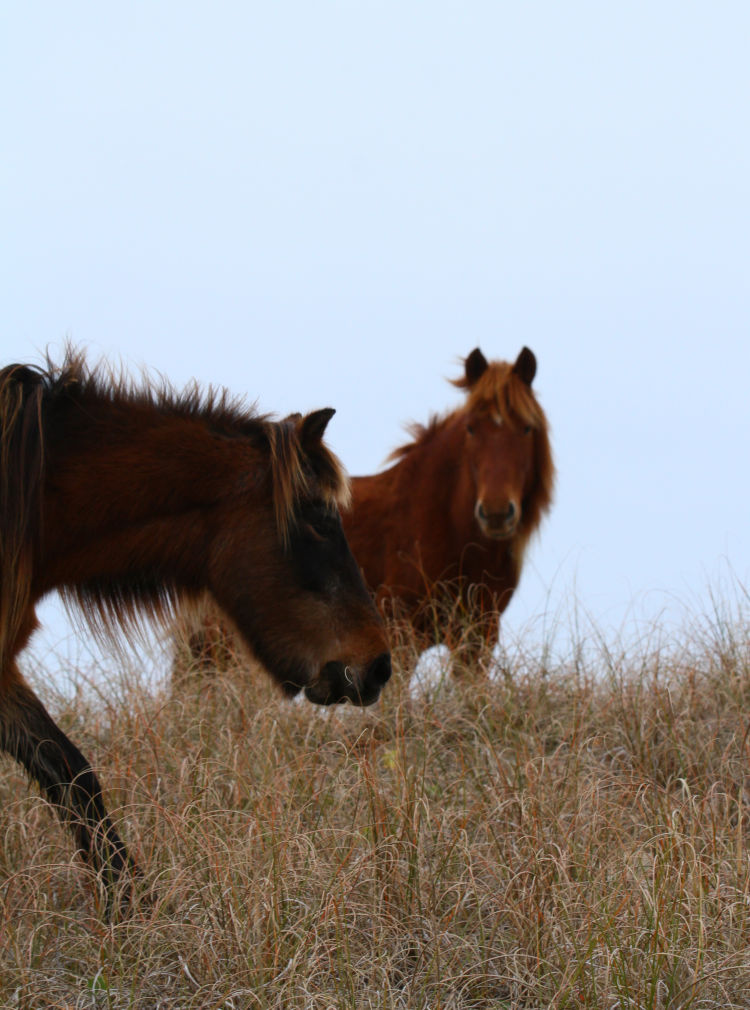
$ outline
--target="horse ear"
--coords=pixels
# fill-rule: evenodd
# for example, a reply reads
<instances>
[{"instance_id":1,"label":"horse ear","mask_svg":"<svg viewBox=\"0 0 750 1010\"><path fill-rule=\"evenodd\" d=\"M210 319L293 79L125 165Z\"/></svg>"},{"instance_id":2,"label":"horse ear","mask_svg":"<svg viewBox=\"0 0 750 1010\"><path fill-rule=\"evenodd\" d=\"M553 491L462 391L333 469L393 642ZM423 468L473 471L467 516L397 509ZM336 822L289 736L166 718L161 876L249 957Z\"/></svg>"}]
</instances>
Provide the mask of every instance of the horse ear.
<instances>
[{"instance_id":1,"label":"horse ear","mask_svg":"<svg viewBox=\"0 0 750 1010\"><path fill-rule=\"evenodd\" d=\"M530 387L536 373L537 364L535 355L529 348L524 346L521 351L512 369L515 374L526 384Z\"/></svg>"},{"instance_id":2,"label":"horse ear","mask_svg":"<svg viewBox=\"0 0 750 1010\"><path fill-rule=\"evenodd\" d=\"M300 443L304 448L310 448L320 443L326 428L330 420L335 413L335 408L323 408L307 415L298 422L298 427Z\"/></svg>"},{"instance_id":3,"label":"horse ear","mask_svg":"<svg viewBox=\"0 0 750 1010\"><path fill-rule=\"evenodd\" d=\"M467 388L471 388L478 380L488 367L488 362L481 351L477 346L469 355L465 360L465 384Z\"/></svg>"}]
</instances>

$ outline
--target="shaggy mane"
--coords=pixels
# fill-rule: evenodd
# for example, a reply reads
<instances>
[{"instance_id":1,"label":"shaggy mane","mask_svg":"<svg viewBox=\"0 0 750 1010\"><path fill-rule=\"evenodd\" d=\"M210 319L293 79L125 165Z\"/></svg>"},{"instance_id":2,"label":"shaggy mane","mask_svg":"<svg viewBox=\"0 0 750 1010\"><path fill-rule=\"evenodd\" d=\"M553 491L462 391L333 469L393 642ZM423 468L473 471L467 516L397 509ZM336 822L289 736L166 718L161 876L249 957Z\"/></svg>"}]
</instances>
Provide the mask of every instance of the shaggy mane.
<instances>
[{"instance_id":1,"label":"shaggy mane","mask_svg":"<svg viewBox=\"0 0 750 1010\"><path fill-rule=\"evenodd\" d=\"M90 369L82 352L67 347L62 366L56 367L48 358L46 370L30 369L38 374L46 399L70 394L78 399L124 405L130 404L161 414L171 414L204 424L211 430L222 435L250 438L268 446L273 479L275 515L280 536L287 543L299 502L315 490L319 490L329 507L347 507L350 499L349 480L338 458L321 442L311 450L303 448L299 441L297 424L302 415L295 414L283 420L275 420L272 415L258 413L254 404L249 405L244 397L232 395L225 388L203 387L195 380L179 391L163 376L152 377L144 371L136 382L122 369L115 369L104 361Z\"/></svg>"},{"instance_id":2,"label":"shaggy mane","mask_svg":"<svg viewBox=\"0 0 750 1010\"><path fill-rule=\"evenodd\" d=\"M465 377L447 381L458 388L468 390L466 402L461 406L443 414L432 414L426 424L411 422L404 427L411 436L411 441L393 450L386 458L387 462L402 459L416 448L423 446L444 426L460 416L489 414L497 411L505 422L514 425L528 426L537 431L547 432L548 427L545 415L531 388L514 373L512 365L506 362L498 361L489 363L485 371L473 386L469 387Z\"/></svg>"},{"instance_id":3,"label":"shaggy mane","mask_svg":"<svg viewBox=\"0 0 750 1010\"><path fill-rule=\"evenodd\" d=\"M530 427L535 430L546 429L547 425L545 416L530 386L515 373L511 364L499 361L489 363L486 370L470 388L465 376L451 381L457 388L468 390L467 401L461 409L465 414L485 414L497 411L506 423Z\"/></svg>"}]
</instances>

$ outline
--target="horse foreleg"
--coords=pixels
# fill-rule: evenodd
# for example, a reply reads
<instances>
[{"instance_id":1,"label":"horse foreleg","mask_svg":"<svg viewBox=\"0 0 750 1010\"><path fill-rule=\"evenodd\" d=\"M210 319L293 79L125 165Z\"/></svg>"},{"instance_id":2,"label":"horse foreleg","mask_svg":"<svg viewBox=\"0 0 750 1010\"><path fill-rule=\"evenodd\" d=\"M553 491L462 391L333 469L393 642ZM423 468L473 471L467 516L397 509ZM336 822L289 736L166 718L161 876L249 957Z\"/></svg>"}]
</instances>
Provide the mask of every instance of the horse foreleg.
<instances>
[{"instance_id":1,"label":"horse foreleg","mask_svg":"<svg viewBox=\"0 0 750 1010\"><path fill-rule=\"evenodd\" d=\"M132 898L131 887L136 868L111 821L103 801L100 782L87 760L56 724L33 692L15 670L16 675L7 686L0 700L0 748L15 758L38 784L72 832L82 855L97 873L105 889L107 918L128 906Z\"/></svg>"}]
</instances>

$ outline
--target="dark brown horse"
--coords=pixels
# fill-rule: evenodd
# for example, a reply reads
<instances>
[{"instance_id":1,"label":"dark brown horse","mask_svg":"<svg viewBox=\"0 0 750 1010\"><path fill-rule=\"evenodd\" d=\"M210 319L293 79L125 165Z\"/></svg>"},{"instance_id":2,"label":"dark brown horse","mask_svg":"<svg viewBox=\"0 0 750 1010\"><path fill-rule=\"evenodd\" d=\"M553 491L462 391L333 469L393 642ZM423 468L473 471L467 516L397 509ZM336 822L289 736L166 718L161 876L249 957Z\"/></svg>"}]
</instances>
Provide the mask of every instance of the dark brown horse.
<instances>
[{"instance_id":1,"label":"dark brown horse","mask_svg":"<svg viewBox=\"0 0 750 1010\"><path fill-rule=\"evenodd\" d=\"M143 613L169 622L179 602L209 592L231 625L289 696L303 690L310 701L325 704L346 699L363 706L374 702L391 673L384 626L346 544L337 507L350 495L340 464L321 440L333 410L326 409L278 423L249 412L223 394L201 395L195 387L182 394L148 383L139 389L100 370L88 371L81 357L69 350L61 368L14 365L0 370L0 748L20 762L67 821L82 853L104 880L110 911L117 883L122 879L122 894L129 896L134 866L105 809L100 784L88 762L52 719L19 672L16 659L36 627L35 603L54 588L81 606L84 614L99 631L132 630Z\"/></svg>"},{"instance_id":2,"label":"dark brown horse","mask_svg":"<svg viewBox=\"0 0 750 1010\"><path fill-rule=\"evenodd\" d=\"M524 347L514 363L488 362L478 347L464 360L464 375L452 383L467 393L463 406L424 425L412 425L413 441L392 453L394 465L379 474L352 478L352 508L343 514L344 528L354 555L381 608L394 618L408 622L420 649L442 642L461 652L463 661L452 669L478 671L479 654L497 641L499 615L506 609L518 584L526 546L552 501L554 471L546 418L531 388L536 371L535 355ZM227 638L221 623L204 616L201 625L189 631L190 662L208 670L228 655Z\"/></svg>"},{"instance_id":3,"label":"dark brown horse","mask_svg":"<svg viewBox=\"0 0 750 1010\"><path fill-rule=\"evenodd\" d=\"M393 453L394 465L381 473L352 479L353 509L344 515L344 526L352 551L380 605L411 624L421 647L443 642L464 652L464 668L475 666L480 648L496 643L499 616L506 609L518 584L527 543L551 504L554 472L546 418L531 388L536 371L535 355L524 347L514 363L488 362L478 347L464 360L464 375L452 383L467 392L463 406L424 425L412 425L413 440Z\"/></svg>"}]
</instances>

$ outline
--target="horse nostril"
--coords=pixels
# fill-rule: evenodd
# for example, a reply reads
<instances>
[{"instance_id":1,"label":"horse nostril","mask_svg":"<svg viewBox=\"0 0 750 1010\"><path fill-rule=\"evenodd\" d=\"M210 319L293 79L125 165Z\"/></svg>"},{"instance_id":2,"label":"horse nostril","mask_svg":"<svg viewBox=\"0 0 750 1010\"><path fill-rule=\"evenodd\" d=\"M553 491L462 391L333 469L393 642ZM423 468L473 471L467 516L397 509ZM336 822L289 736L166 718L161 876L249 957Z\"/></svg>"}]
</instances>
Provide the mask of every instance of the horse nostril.
<instances>
[{"instance_id":1,"label":"horse nostril","mask_svg":"<svg viewBox=\"0 0 750 1010\"><path fill-rule=\"evenodd\" d=\"M370 665L368 671L368 679L379 685L383 685L390 679L392 670L391 665L391 658L389 653L386 652L379 655Z\"/></svg>"},{"instance_id":2,"label":"horse nostril","mask_svg":"<svg viewBox=\"0 0 750 1010\"><path fill-rule=\"evenodd\" d=\"M505 518L507 522L511 520L515 517L516 511L516 507L513 501L509 502Z\"/></svg>"},{"instance_id":3,"label":"horse nostril","mask_svg":"<svg viewBox=\"0 0 750 1010\"><path fill-rule=\"evenodd\" d=\"M487 520L489 518L482 501L478 503L477 511L478 517L483 520Z\"/></svg>"}]
</instances>

